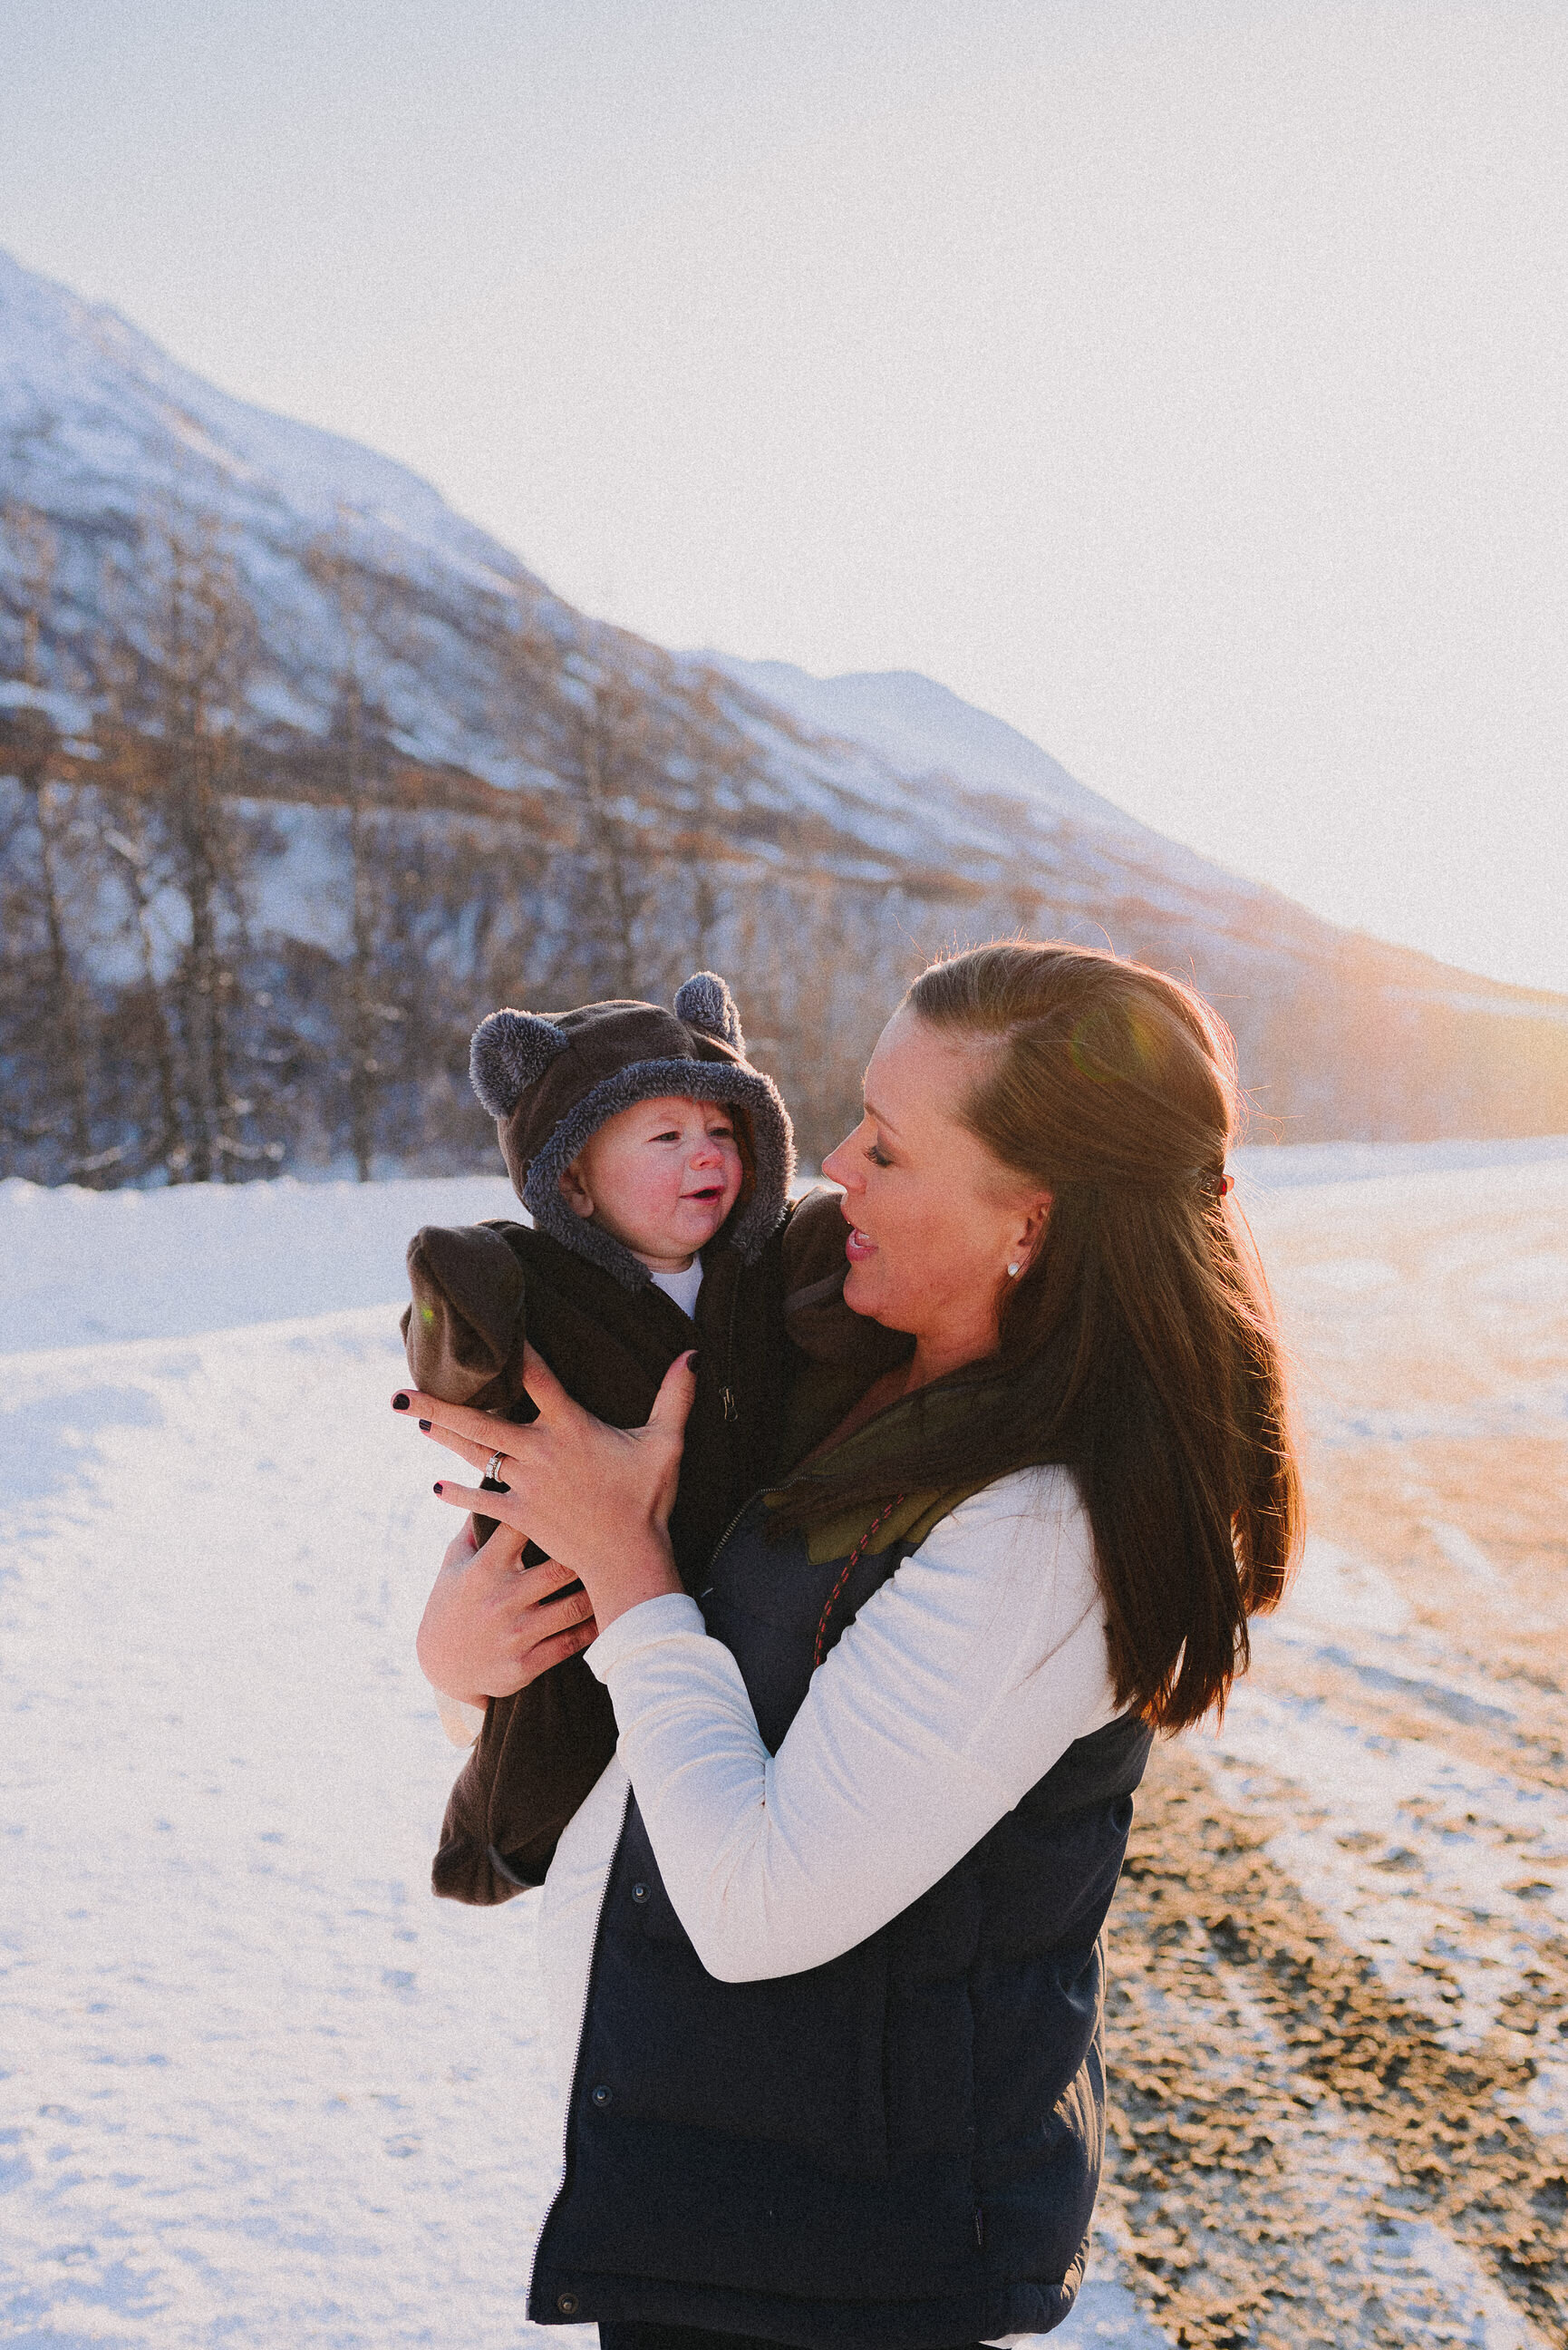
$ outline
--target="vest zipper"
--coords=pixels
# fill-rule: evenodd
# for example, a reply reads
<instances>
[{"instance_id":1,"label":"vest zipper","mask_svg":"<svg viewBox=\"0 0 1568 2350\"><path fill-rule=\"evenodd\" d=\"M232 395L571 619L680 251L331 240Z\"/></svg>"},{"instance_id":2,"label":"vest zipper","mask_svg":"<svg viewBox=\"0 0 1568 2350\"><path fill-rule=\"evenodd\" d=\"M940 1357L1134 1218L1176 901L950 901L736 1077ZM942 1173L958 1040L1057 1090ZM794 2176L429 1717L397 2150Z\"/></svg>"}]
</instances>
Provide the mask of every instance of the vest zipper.
<instances>
[{"instance_id":1,"label":"vest zipper","mask_svg":"<svg viewBox=\"0 0 1568 2350\"><path fill-rule=\"evenodd\" d=\"M620 1822L606 1868L596 1918L591 1958L584 1986L576 2042L563 2119L559 2170L536 2241L524 2299L524 2312L532 2299L534 2280L549 2226L566 2184L573 2122L576 2106L583 2042L597 1961L604 1914L616 1859L625 1833L633 1791L628 1785Z\"/></svg>"},{"instance_id":2,"label":"vest zipper","mask_svg":"<svg viewBox=\"0 0 1568 2350\"><path fill-rule=\"evenodd\" d=\"M715 1544L710 1557L710 1567L716 1559L758 1496L753 1493L737 1510ZM709 1586L698 1596L700 1599L708 1596L713 1586Z\"/></svg>"}]
</instances>

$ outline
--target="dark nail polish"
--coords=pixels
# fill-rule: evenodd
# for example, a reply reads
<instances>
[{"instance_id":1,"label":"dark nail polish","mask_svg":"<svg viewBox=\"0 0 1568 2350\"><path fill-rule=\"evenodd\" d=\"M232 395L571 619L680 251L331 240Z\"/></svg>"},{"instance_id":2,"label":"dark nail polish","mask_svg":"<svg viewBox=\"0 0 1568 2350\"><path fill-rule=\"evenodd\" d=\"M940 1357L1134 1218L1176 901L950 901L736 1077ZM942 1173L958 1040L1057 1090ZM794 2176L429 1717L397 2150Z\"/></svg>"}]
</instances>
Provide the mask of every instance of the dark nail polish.
<instances>
[{"instance_id":1,"label":"dark nail polish","mask_svg":"<svg viewBox=\"0 0 1568 2350\"><path fill-rule=\"evenodd\" d=\"M698 1350L693 1349L689 1352L686 1359L688 1369L694 1375L697 1371L700 1358Z\"/></svg>"},{"instance_id":2,"label":"dark nail polish","mask_svg":"<svg viewBox=\"0 0 1568 2350\"><path fill-rule=\"evenodd\" d=\"M435 1495L440 1496L442 1492L443 1488L441 1481L437 1481L433 1485L432 1490Z\"/></svg>"},{"instance_id":3,"label":"dark nail polish","mask_svg":"<svg viewBox=\"0 0 1568 2350\"><path fill-rule=\"evenodd\" d=\"M407 1411L411 1408L411 1399L408 1394L400 1392L392 1399L392 1407L395 1410Z\"/></svg>"},{"instance_id":4,"label":"dark nail polish","mask_svg":"<svg viewBox=\"0 0 1568 2350\"><path fill-rule=\"evenodd\" d=\"M420 1430L424 1432L428 1432L431 1430L432 1422L428 1419L420 1419L419 1424Z\"/></svg>"}]
</instances>

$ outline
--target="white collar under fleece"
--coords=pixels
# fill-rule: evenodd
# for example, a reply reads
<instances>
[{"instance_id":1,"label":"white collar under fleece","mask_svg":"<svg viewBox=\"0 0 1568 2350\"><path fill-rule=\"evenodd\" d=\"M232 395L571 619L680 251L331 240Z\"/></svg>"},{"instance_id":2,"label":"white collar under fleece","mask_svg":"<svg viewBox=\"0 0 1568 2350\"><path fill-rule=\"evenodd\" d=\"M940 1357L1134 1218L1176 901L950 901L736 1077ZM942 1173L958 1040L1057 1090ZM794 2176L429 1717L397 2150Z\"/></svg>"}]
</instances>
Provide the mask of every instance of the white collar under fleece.
<instances>
[{"instance_id":1,"label":"white collar under fleece","mask_svg":"<svg viewBox=\"0 0 1568 2350\"><path fill-rule=\"evenodd\" d=\"M694 1319L698 1298L703 1277L703 1269L700 1256L694 1255L689 1266L683 1271L673 1273L650 1272L651 1282L661 1289L691 1319Z\"/></svg>"}]
</instances>

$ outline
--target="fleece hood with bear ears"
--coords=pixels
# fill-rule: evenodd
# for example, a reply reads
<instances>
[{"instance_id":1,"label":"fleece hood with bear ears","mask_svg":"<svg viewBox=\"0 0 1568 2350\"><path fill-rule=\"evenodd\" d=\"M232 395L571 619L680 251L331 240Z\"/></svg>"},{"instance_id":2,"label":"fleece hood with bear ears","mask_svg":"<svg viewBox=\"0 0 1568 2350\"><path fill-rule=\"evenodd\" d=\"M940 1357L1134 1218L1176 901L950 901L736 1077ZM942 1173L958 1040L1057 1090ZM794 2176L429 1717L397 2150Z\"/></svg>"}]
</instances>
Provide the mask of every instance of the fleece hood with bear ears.
<instances>
[{"instance_id":1,"label":"fleece hood with bear ears","mask_svg":"<svg viewBox=\"0 0 1568 2350\"><path fill-rule=\"evenodd\" d=\"M633 1290L650 1281L649 1269L601 1226L575 1215L560 1194L559 1177L601 1125L617 1113L643 1100L670 1096L718 1103L744 1112L751 1134L746 1182L723 1231L747 1262L754 1260L783 1214L794 1166L794 1138L788 1116L774 1081L747 1063L738 1012L724 980L705 971L684 982L671 1011L636 1001L607 1001L549 1016L503 1008L481 1022L471 1044L471 1077L477 1098L496 1120L500 1144L514 1187L538 1227Z\"/></svg>"}]
</instances>

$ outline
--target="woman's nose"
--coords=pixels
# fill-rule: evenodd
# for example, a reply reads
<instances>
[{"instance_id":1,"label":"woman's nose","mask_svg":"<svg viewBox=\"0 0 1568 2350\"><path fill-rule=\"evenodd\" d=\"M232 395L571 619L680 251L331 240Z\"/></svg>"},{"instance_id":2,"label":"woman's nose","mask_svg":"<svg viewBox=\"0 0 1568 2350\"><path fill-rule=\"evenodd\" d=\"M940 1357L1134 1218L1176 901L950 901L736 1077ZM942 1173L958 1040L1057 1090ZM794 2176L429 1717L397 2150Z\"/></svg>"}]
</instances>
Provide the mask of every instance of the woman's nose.
<instances>
[{"instance_id":1,"label":"woman's nose","mask_svg":"<svg viewBox=\"0 0 1568 2350\"><path fill-rule=\"evenodd\" d=\"M853 1162L847 1156L847 1143L841 1143L826 1155L821 1162L821 1174L828 1180L839 1183L848 1191L856 1188L853 1179Z\"/></svg>"}]
</instances>

